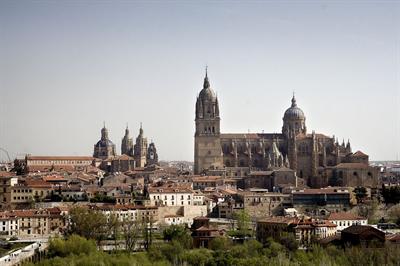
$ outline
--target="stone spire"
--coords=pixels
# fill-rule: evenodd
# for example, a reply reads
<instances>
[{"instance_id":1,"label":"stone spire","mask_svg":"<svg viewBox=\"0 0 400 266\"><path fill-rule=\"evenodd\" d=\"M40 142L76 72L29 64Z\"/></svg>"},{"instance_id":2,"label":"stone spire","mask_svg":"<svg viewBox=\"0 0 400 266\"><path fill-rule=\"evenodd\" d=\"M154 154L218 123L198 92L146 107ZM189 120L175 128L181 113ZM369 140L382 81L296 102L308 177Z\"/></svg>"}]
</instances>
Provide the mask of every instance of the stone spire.
<instances>
[{"instance_id":1,"label":"stone spire","mask_svg":"<svg viewBox=\"0 0 400 266\"><path fill-rule=\"evenodd\" d=\"M206 88L210 88L210 85L208 77L208 68L206 65L206 71L203 85L204 90Z\"/></svg>"},{"instance_id":2,"label":"stone spire","mask_svg":"<svg viewBox=\"0 0 400 266\"><path fill-rule=\"evenodd\" d=\"M142 122L140 122L140 126L139 135L142 136L143 136L143 133Z\"/></svg>"},{"instance_id":3,"label":"stone spire","mask_svg":"<svg viewBox=\"0 0 400 266\"><path fill-rule=\"evenodd\" d=\"M101 139L104 140L108 140L108 130L105 125L105 122L103 122L103 127L101 131Z\"/></svg>"},{"instance_id":4,"label":"stone spire","mask_svg":"<svg viewBox=\"0 0 400 266\"><path fill-rule=\"evenodd\" d=\"M292 102L291 107L297 107L297 105L295 95L293 91L293 94L291 102Z\"/></svg>"}]
</instances>

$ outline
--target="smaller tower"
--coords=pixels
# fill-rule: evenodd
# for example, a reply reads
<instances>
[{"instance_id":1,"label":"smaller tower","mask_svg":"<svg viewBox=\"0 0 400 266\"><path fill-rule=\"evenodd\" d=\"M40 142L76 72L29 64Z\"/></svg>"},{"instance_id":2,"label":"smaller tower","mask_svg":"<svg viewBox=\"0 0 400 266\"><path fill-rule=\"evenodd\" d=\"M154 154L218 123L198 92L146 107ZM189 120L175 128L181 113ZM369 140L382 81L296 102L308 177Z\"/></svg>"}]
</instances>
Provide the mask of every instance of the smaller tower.
<instances>
[{"instance_id":1,"label":"smaller tower","mask_svg":"<svg viewBox=\"0 0 400 266\"><path fill-rule=\"evenodd\" d=\"M138 167L143 167L146 165L147 153L147 138L144 137L143 132L142 123L141 123L138 137L136 139L136 143L134 146L134 156L137 168Z\"/></svg>"},{"instance_id":2,"label":"smaller tower","mask_svg":"<svg viewBox=\"0 0 400 266\"><path fill-rule=\"evenodd\" d=\"M158 165L158 157L157 150L153 141L149 145L147 152L147 165Z\"/></svg>"},{"instance_id":3,"label":"smaller tower","mask_svg":"<svg viewBox=\"0 0 400 266\"><path fill-rule=\"evenodd\" d=\"M348 140L348 141L346 145L346 153L351 153L352 151L349 139Z\"/></svg>"},{"instance_id":4,"label":"smaller tower","mask_svg":"<svg viewBox=\"0 0 400 266\"><path fill-rule=\"evenodd\" d=\"M121 154L124 154L129 156L133 156L133 139L131 138L130 137L128 126L128 124L125 131L125 134L122 140L121 147Z\"/></svg>"}]
</instances>

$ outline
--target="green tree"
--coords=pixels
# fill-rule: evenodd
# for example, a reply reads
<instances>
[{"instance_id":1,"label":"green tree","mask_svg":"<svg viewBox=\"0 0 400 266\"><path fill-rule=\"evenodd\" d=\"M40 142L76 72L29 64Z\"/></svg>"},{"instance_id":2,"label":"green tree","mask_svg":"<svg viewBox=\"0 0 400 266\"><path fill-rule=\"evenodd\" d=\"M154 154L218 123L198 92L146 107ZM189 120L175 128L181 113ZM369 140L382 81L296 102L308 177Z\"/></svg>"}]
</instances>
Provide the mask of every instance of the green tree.
<instances>
[{"instance_id":1,"label":"green tree","mask_svg":"<svg viewBox=\"0 0 400 266\"><path fill-rule=\"evenodd\" d=\"M202 248L198 249L188 250L183 254L183 261L188 263L189 265L196 266L201 266L210 265L212 262L212 253L213 252L208 249Z\"/></svg>"},{"instance_id":2,"label":"green tree","mask_svg":"<svg viewBox=\"0 0 400 266\"><path fill-rule=\"evenodd\" d=\"M393 206L389 209L388 213L389 212L390 219L397 224L400 225L400 204L398 204Z\"/></svg>"},{"instance_id":3,"label":"green tree","mask_svg":"<svg viewBox=\"0 0 400 266\"><path fill-rule=\"evenodd\" d=\"M50 240L49 247L48 251L49 257L53 257L57 256L61 257L65 257L70 255L89 254L96 251L96 245L93 240L88 240L80 236L76 235L70 235L67 240L63 240L59 238L55 238Z\"/></svg>"},{"instance_id":4,"label":"green tree","mask_svg":"<svg viewBox=\"0 0 400 266\"><path fill-rule=\"evenodd\" d=\"M69 234L77 234L84 237L88 239L95 239L98 243L108 235L107 219L105 215L98 211L87 208L79 207L74 207L70 209L70 213Z\"/></svg>"},{"instance_id":5,"label":"green tree","mask_svg":"<svg viewBox=\"0 0 400 266\"><path fill-rule=\"evenodd\" d=\"M219 236L221 237L217 237L210 241L209 248L215 251L219 251L220 250L224 251L229 250L229 249L231 245L231 241L226 237L225 237Z\"/></svg>"},{"instance_id":6,"label":"green tree","mask_svg":"<svg viewBox=\"0 0 400 266\"><path fill-rule=\"evenodd\" d=\"M246 236L250 235L249 230L250 232L251 219L249 214L243 209L242 210L235 212L234 211L233 217L237 222L238 236Z\"/></svg>"},{"instance_id":7,"label":"green tree","mask_svg":"<svg viewBox=\"0 0 400 266\"><path fill-rule=\"evenodd\" d=\"M363 203L365 199L367 196L367 191L365 187L357 187L352 191L356 194L355 195L357 202L358 203L356 204Z\"/></svg>"},{"instance_id":8,"label":"green tree","mask_svg":"<svg viewBox=\"0 0 400 266\"><path fill-rule=\"evenodd\" d=\"M383 185L382 186L382 196L386 204L396 204L400 203L400 186L394 186L387 188Z\"/></svg>"},{"instance_id":9,"label":"green tree","mask_svg":"<svg viewBox=\"0 0 400 266\"><path fill-rule=\"evenodd\" d=\"M192 243L192 238L189 233L186 227L181 225L172 225L163 230L163 234L164 240L168 241L172 241L175 240L179 242L183 245L184 248L191 248L193 244Z\"/></svg>"},{"instance_id":10,"label":"green tree","mask_svg":"<svg viewBox=\"0 0 400 266\"><path fill-rule=\"evenodd\" d=\"M142 233L144 229L144 224L141 222L137 220L132 220L128 218L125 218L121 224L122 234L122 236L125 242L125 247L128 252L130 252L134 251L135 247L138 242L142 237Z\"/></svg>"}]
</instances>

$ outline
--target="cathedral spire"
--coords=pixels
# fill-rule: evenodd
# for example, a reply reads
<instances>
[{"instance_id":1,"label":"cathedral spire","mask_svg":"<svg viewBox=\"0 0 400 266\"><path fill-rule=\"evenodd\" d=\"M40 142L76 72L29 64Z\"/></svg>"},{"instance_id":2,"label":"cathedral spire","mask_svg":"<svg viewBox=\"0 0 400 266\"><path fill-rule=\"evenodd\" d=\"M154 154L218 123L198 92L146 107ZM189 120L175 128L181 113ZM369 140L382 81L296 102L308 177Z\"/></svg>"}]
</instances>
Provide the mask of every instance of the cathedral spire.
<instances>
[{"instance_id":1,"label":"cathedral spire","mask_svg":"<svg viewBox=\"0 0 400 266\"><path fill-rule=\"evenodd\" d=\"M105 121L103 121L103 128L101 130L101 139L104 140L108 140L108 131L105 125Z\"/></svg>"},{"instance_id":2,"label":"cathedral spire","mask_svg":"<svg viewBox=\"0 0 400 266\"><path fill-rule=\"evenodd\" d=\"M125 135L128 136L129 136L129 132L128 123L126 125Z\"/></svg>"},{"instance_id":3,"label":"cathedral spire","mask_svg":"<svg viewBox=\"0 0 400 266\"><path fill-rule=\"evenodd\" d=\"M206 71L204 81L203 88L210 88L210 85L208 77L208 66L206 66Z\"/></svg>"},{"instance_id":4,"label":"cathedral spire","mask_svg":"<svg viewBox=\"0 0 400 266\"><path fill-rule=\"evenodd\" d=\"M292 104L291 107L296 107L297 105L294 90L293 92L292 101L291 99Z\"/></svg>"}]
</instances>

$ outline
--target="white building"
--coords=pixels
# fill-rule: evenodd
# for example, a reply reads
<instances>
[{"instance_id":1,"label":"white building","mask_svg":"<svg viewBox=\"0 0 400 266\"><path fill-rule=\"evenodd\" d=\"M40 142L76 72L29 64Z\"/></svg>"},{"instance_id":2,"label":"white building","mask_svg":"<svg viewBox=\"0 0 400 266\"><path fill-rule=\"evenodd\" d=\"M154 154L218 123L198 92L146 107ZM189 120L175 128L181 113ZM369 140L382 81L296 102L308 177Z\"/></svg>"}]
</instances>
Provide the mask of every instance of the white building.
<instances>
[{"instance_id":1,"label":"white building","mask_svg":"<svg viewBox=\"0 0 400 266\"><path fill-rule=\"evenodd\" d=\"M329 221L337 225L337 231L341 231L350 226L355 225L365 225L369 224L367 218L361 217L349 212L339 212L335 213L331 213L328 218L328 222Z\"/></svg>"},{"instance_id":2,"label":"white building","mask_svg":"<svg viewBox=\"0 0 400 266\"><path fill-rule=\"evenodd\" d=\"M10 236L14 236L18 235L19 225L19 219L15 215L11 214L8 212L1 212L0 215L0 235Z\"/></svg>"},{"instance_id":3,"label":"white building","mask_svg":"<svg viewBox=\"0 0 400 266\"><path fill-rule=\"evenodd\" d=\"M148 190L151 205L177 206L190 206L194 205L193 202L193 197L194 193L193 190L187 187L167 187L149 187Z\"/></svg>"},{"instance_id":4,"label":"white building","mask_svg":"<svg viewBox=\"0 0 400 266\"><path fill-rule=\"evenodd\" d=\"M164 218L164 223L170 226L171 225L177 225L186 224L185 219L185 217L180 215L166 215Z\"/></svg>"}]
</instances>

